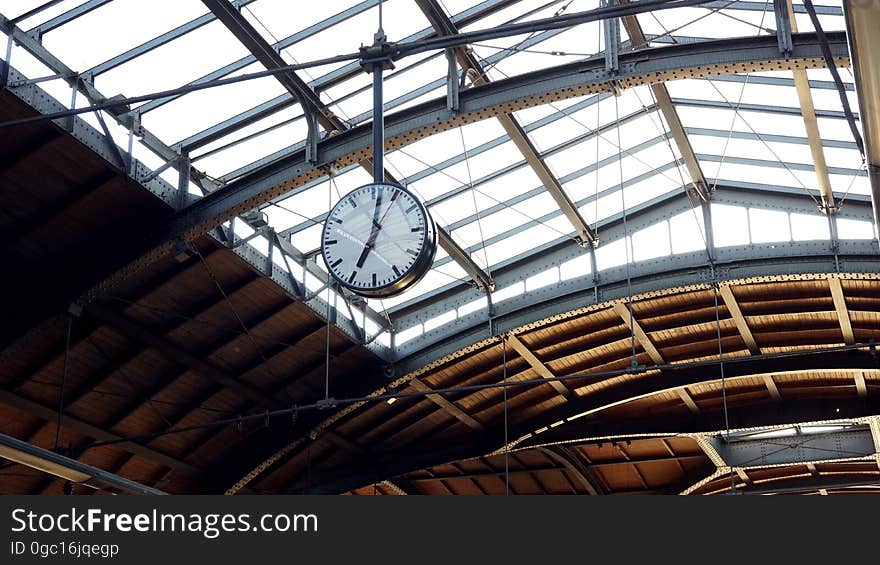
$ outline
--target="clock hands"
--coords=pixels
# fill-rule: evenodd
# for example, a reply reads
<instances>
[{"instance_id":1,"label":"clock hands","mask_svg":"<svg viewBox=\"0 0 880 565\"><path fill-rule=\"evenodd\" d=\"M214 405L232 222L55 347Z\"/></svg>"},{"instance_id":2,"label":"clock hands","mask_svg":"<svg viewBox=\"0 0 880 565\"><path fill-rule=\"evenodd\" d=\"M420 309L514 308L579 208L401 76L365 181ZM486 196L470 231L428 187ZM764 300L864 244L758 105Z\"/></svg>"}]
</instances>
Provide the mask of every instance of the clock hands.
<instances>
[{"instance_id":1,"label":"clock hands","mask_svg":"<svg viewBox=\"0 0 880 565\"><path fill-rule=\"evenodd\" d=\"M374 215L372 220L373 226L369 237L365 243L364 248L356 264L357 268L362 268L365 261L374 246L376 237L377 237L382 227L382 225L388 213L393 206L394 202L401 193L395 190L391 198L391 202L383 214L381 218L378 218L382 202L381 196L377 197L376 206L374 210Z\"/></svg>"}]
</instances>

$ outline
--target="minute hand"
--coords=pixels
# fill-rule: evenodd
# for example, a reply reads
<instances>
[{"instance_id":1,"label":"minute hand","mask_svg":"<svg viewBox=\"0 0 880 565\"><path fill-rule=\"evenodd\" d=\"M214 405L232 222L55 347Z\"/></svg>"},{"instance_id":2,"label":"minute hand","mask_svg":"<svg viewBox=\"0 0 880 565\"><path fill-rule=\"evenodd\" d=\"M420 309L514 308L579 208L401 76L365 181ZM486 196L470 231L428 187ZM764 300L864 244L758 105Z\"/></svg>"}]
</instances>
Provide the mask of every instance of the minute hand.
<instances>
[{"instance_id":1,"label":"minute hand","mask_svg":"<svg viewBox=\"0 0 880 565\"><path fill-rule=\"evenodd\" d=\"M375 240L382 227L382 225L388 213L393 206L395 201L401 192L395 191L392 196L389 204L382 216L378 221L376 220L381 202L378 203L374 214L373 224L373 228L356 265L360 269L374 246Z\"/></svg>"}]
</instances>

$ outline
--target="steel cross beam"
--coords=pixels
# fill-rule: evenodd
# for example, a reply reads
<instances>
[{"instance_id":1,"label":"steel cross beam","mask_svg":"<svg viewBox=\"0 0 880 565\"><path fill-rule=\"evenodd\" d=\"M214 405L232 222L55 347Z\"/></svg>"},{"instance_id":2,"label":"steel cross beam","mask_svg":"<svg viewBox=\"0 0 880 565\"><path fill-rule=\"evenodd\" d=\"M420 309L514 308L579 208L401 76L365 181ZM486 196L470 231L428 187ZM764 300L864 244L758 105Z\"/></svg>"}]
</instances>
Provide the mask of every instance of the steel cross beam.
<instances>
[{"instance_id":1,"label":"steel cross beam","mask_svg":"<svg viewBox=\"0 0 880 565\"><path fill-rule=\"evenodd\" d=\"M656 83L650 85L653 94L657 104L667 123L674 140L681 154L692 181L692 193L704 202L711 198L710 189L673 103L665 83ZM648 42L636 15L631 15L620 18L635 49L643 49L648 46ZM630 0L621 0L622 4L630 3Z\"/></svg>"},{"instance_id":2,"label":"steel cross beam","mask_svg":"<svg viewBox=\"0 0 880 565\"><path fill-rule=\"evenodd\" d=\"M308 182L324 176L324 166L334 164L340 168L369 158L372 141L370 126L366 124L320 141L318 164L307 163L304 149L203 197L148 232L119 243L119 249L108 251L92 269L82 273L76 288L67 288L23 319L23 327L30 328L42 322L49 312L59 312L79 296L88 301L137 270L170 253L176 240L196 238L225 221ZM608 91L603 59L589 60L543 69L461 92L460 113L451 117L444 97L386 116L386 148L393 149L463 124L478 121L498 114L535 106L555 100ZM821 67L825 65L818 39L812 34L798 34L792 54L787 57L780 56L775 37L729 39L621 53L618 80L623 87L691 76L726 74L751 70L789 69L795 66ZM844 34L827 34L837 63L845 65L847 58Z\"/></svg>"},{"instance_id":3,"label":"steel cross beam","mask_svg":"<svg viewBox=\"0 0 880 565\"><path fill-rule=\"evenodd\" d=\"M516 146L574 228L581 243L595 246L598 242L594 231L586 222L554 174L552 173L521 125L512 114L504 112L496 117L511 140ZM436 0L416 0L417 4L438 34L445 36L457 35L459 31L456 25L446 14ZM482 64L466 46L457 46L453 51L463 73L469 78L475 87L490 83L487 73ZM449 81L457 80L458 76L448 76Z\"/></svg>"},{"instance_id":4,"label":"steel cross beam","mask_svg":"<svg viewBox=\"0 0 880 565\"><path fill-rule=\"evenodd\" d=\"M868 172L871 186L874 217L875 236L880 225L880 39L877 32L880 27L880 10L875 3L863 0L844 0L843 4L852 64L859 104L860 116L864 138Z\"/></svg>"},{"instance_id":5,"label":"steel cross beam","mask_svg":"<svg viewBox=\"0 0 880 565\"><path fill-rule=\"evenodd\" d=\"M832 189L821 138L812 94L807 75L806 69L800 69L794 68L792 72L803 119L808 138L817 181L820 192L822 204L822 211L827 215L833 215L836 211L836 204ZM791 28L791 32L797 33L797 22L793 12L791 0L785 0L784 2ZM781 9L778 2L776 9Z\"/></svg>"},{"instance_id":6,"label":"steel cross beam","mask_svg":"<svg viewBox=\"0 0 880 565\"><path fill-rule=\"evenodd\" d=\"M226 0L203 0L203 2L252 54L268 69L279 68L287 65L280 55L241 14L236 8ZM305 115L313 114L324 129L329 133L341 132L349 129L348 125L334 115L309 86L293 72L273 76L300 102ZM438 226L438 241L441 246L473 279L478 288L492 288L491 277L480 267L452 240L451 235ZM361 166L373 174L373 167L369 158L360 160ZM387 171L383 171L384 178L390 181L396 181ZM317 154L307 155L307 159L317 161ZM313 131L309 135L316 136L317 132ZM310 146L307 142L307 153Z\"/></svg>"}]
</instances>

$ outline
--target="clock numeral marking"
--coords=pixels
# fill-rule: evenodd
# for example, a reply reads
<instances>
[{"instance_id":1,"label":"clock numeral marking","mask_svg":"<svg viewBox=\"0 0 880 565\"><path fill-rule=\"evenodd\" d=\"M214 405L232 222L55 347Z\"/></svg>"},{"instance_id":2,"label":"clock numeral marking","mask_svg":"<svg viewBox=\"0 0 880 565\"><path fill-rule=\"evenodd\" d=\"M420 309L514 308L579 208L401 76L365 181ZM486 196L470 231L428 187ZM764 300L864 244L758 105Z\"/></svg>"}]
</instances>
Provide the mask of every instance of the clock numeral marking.
<instances>
[{"instance_id":1,"label":"clock numeral marking","mask_svg":"<svg viewBox=\"0 0 880 565\"><path fill-rule=\"evenodd\" d=\"M332 221L340 224L342 223L342 219L336 217L332 217L331 220Z\"/></svg>"},{"instance_id":2,"label":"clock numeral marking","mask_svg":"<svg viewBox=\"0 0 880 565\"><path fill-rule=\"evenodd\" d=\"M394 272L396 276L400 276L400 272L397 266L396 265L392 265L392 269Z\"/></svg>"},{"instance_id":3,"label":"clock numeral marking","mask_svg":"<svg viewBox=\"0 0 880 565\"><path fill-rule=\"evenodd\" d=\"M416 226L416 227L411 228L411 232L419 232L421 231L421 227L420 226Z\"/></svg>"},{"instance_id":4,"label":"clock numeral marking","mask_svg":"<svg viewBox=\"0 0 880 565\"><path fill-rule=\"evenodd\" d=\"M338 243L338 240L334 240L327 240L325 241L325 245L334 245Z\"/></svg>"},{"instance_id":5,"label":"clock numeral marking","mask_svg":"<svg viewBox=\"0 0 880 565\"><path fill-rule=\"evenodd\" d=\"M336 261L331 264L331 268L334 268L344 261L341 259L337 259Z\"/></svg>"},{"instance_id":6,"label":"clock numeral marking","mask_svg":"<svg viewBox=\"0 0 880 565\"><path fill-rule=\"evenodd\" d=\"M376 273L372 273L372 284L374 287L377 286L377 275Z\"/></svg>"},{"instance_id":7,"label":"clock numeral marking","mask_svg":"<svg viewBox=\"0 0 880 565\"><path fill-rule=\"evenodd\" d=\"M351 283L354 279L357 273L356 269L355 271L352 271L347 280L348 283Z\"/></svg>"},{"instance_id":8,"label":"clock numeral marking","mask_svg":"<svg viewBox=\"0 0 880 565\"><path fill-rule=\"evenodd\" d=\"M353 208L357 208L357 203L354 198L349 198L348 200L350 204L351 204Z\"/></svg>"},{"instance_id":9,"label":"clock numeral marking","mask_svg":"<svg viewBox=\"0 0 880 565\"><path fill-rule=\"evenodd\" d=\"M418 252L409 248L407 248L406 251L408 253L415 257L419 256L418 255Z\"/></svg>"},{"instance_id":10,"label":"clock numeral marking","mask_svg":"<svg viewBox=\"0 0 880 565\"><path fill-rule=\"evenodd\" d=\"M410 213L418 207L418 205L416 204L414 204L409 207L409 208L405 210L405 213L408 214Z\"/></svg>"}]
</instances>

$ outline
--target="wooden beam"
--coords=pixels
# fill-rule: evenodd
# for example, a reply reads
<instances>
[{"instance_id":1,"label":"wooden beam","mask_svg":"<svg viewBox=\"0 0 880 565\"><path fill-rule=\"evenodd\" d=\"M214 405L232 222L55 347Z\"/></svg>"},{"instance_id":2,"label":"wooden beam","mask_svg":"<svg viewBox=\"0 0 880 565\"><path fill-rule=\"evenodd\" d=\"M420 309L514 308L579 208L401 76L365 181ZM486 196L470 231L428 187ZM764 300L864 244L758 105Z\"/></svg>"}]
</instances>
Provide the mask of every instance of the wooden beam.
<instances>
[{"instance_id":1,"label":"wooden beam","mask_svg":"<svg viewBox=\"0 0 880 565\"><path fill-rule=\"evenodd\" d=\"M828 280L835 308L845 343L848 345L854 344L855 340L848 311L843 293L842 287L839 278L831 276Z\"/></svg>"},{"instance_id":2,"label":"wooden beam","mask_svg":"<svg viewBox=\"0 0 880 565\"><path fill-rule=\"evenodd\" d=\"M639 344L648 354L655 364L665 364L664 359L653 343L633 316L631 317L627 304L623 303L618 303L613 306L613 310L619 315L627 326L632 328L636 340Z\"/></svg>"},{"instance_id":3,"label":"wooden beam","mask_svg":"<svg viewBox=\"0 0 880 565\"><path fill-rule=\"evenodd\" d=\"M123 437L71 416L64 415L61 420L62 426L97 440L119 442L114 444L119 449L145 458L159 464L190 474L199 474L200 470L194 466L148 447L131 441L120 441ZM57 421L58 417L57 411L39 403L4 390L0 390L0 402L32 415L48 421Z\"/></svg>"},{"instance_id":4,"label":"wooden beam","mask_svg":"<svg viewBox=\"0 0 880 565\"><path fill-rule=\"evenodd\" d=\"M857 390L859 396L863 398L867 398L867 389L865 377L863 372L857 372L854 377Z\"/></svg>"},{"instance_id":5,"label":"wooden beam","mask_svg":"<svg viewBox=\"0 0 880 565\"><path fill-rule=\"evenodd\" d=\"M807 462L806 467L811 474L815 476L819 476L819 472L818 470L813 462Z\"/></svg>"},{"instance_id":6,"label":"wooden beam","mask_svg":"<svg viewBox=\"0 0 880 565\"><path fill-rule=\"evenodd\" d=\"M727 309L731 316L743 341L752 355L757 355L761 353L759 348L740 308L730 286L723 285L719 287L719 292Z\"/></svg>"},{"instance_id":7,"label":"wooden beam","mask_svg":"<svg viewBox=\"0 0 880 565\"><path fill-rule=\"evenodd\" d=\"M88 315L125 335L159 351L164 355L176 362L211 380L215 381L223 386L240 393L247 398L256 402L266 402L274 406L281 406L278 402L254 386L239 381L232 375L172 342L168 338L159 335L142 325L97 304L91 304L86 311Z\"/></svg>"},{"instance_id":8,"label":"wooden beam","mask_svg":"<svg viewBox=\"0 0 880 565\"><path fill-rule=\"evenodd\" d=\"M514 334L510 334L507 338L508 342L512 347L542 378L549 379L555 379L556 375L529 349L527 345L523 342ZM555 380L547 381L561 396L567 400L571 399L572 393L561 381Z\"/></svg>"},{"instance_id":9,"label":"wooden beam","mask_svg":"<svg viewBox=\"0 0 880 565\"><path fill-rule=\"evenodd\" d=\"M600 490L595 483L588 470L572 451L562 446L550 446L537 448L552 460L558 463L575 478L580 485L591 495L596 495L600 494Z\"/></svg>"},{"instance_id":10,"label":"wooden beam","mask_svg":"<svg viewBox=\"0 0 880 565\"><path fill-rule=\"evenodd\" d=\"M685 387L683 387L676 390L679 396L693 414L700 414L700 409L694 400Z\"/></svg>"},{"instance_id":11,"label":"wooden beam","mask_svg":"<svg viewBox=\"0 0 880 565\"><path fill-rule=\"evenodd\" d=\"M752 482L744 468L735 468L736 473L744 484L748 485L752 484Z\"/></svg>"},{"instance_id":12,"label":"wooden beam","mask_svg":"<svg viewBox=\"0 0 880 565\"><path fill-rule=\"evenodd\" d=\"M777 386L772 376L768 374L763 376L763 380L766 387L770 395L775 402L781 400L781 396Z\"/></svg>"},{"instance_id":13,"label":"wooden beam","mask_svg":"<svg viewBox=\"0 0 880 565\"><path fill-rule=\"evenodd\" d=\"M445 411L473 429L480 431L484 429L483 425L465 412L455 404L439 394L429 392L434 390L415 377L409 382L409 386L420 392L428 392L427 397L429 399Z\"/></svg>"},{"instance_id":14,"label":"wooden beam","mask_svg":"<svg viewBox=\"0 0 880 565\"><path fill-rule=\"evenodd\" d=\"M819 490L819 494L827 497L828 493L827 489L823 488L820 488Z\"/></svg>"}]
</instances>

